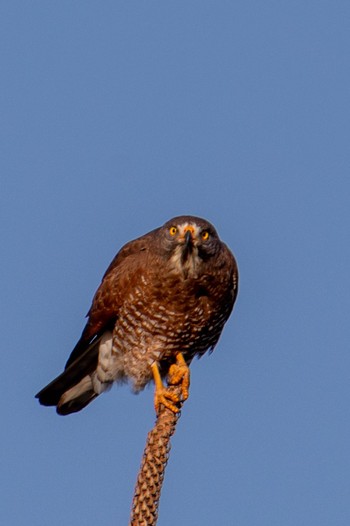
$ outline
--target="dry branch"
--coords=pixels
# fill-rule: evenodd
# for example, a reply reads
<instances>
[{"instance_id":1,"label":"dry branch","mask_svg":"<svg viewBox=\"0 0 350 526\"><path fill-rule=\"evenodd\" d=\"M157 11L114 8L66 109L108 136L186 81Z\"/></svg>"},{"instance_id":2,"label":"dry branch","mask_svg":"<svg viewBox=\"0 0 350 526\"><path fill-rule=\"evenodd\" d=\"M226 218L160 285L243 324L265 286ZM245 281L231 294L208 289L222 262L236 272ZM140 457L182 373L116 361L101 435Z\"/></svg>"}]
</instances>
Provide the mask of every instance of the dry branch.
<instances>
[{"instance_id":1,"label":"dry branch","mask_svg":"<svg viewBox=\"0 0 350 526\"><path fill-rule=\"evenodd\" d=\"M155 526L157 521L159 503L165 469L169 456L171 446L170 443L171 436L175 433L176 426L180 413L174 413L162 405L153 428L148 434L141 464L136 484L133 500L131 518L129 526ZM170 389L174 391L180 398L181 394L181 386L172 386Z\"/></svg>"}]
</instances>

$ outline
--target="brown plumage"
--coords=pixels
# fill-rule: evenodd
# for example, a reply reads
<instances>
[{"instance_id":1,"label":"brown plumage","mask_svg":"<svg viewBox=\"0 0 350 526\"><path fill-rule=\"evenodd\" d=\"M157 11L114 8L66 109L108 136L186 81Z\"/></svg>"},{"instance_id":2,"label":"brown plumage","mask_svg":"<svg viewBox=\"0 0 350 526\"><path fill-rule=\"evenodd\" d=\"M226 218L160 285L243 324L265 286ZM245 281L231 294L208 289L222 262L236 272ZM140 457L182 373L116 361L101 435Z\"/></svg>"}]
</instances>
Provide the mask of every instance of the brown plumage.
<instances>
[{"instance_id":1,"label":"brown plumage","mask_svg":"<svg viewBox=\"0 0 350 526\"><path fill-rule=\"evenodd\" d=\"M56 406L58 414L68 414L80 410L102 392L110 387L114 381L130 381L135 391L140 391L154 378L157 389L162 387L158 378L167 375L172 364L182 367L189 364L195 355L200 356L215 346L232 309L237 294L238 274L236 262L231 252L219 238L213 226L204 219L191 216L180 216L172 219L160 227L139 238L128 243L120 250L108 268L94 297L82 335L67 362L64 372L36 395L42 405ZM165 394L157 401L174 408L175 401Z\"/></svg>"}]
</instances>

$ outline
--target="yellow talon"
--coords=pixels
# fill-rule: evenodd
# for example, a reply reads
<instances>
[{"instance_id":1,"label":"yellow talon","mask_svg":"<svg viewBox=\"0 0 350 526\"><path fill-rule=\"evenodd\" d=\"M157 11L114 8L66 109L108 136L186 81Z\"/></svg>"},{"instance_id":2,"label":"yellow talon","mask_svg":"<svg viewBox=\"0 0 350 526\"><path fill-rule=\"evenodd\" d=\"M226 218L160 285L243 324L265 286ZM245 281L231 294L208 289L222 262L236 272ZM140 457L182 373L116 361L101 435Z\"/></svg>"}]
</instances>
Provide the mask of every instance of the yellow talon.
<instances>
[{"instance_id":1,"label":"yellow talon","mask_svg":"<svg viewBox=\"0 0 350 526\"><path fill-rule=\"evenodd\" d=\"M176 385L181 384L182 401L186 401L189 395L190 377L190 370L181 352L176 355L176 363L171 365L169 369L168 377L168 381L169 385Z\"/></svg>"},{"instance_id":2,"label":"yellow talon","mask_svg":"<svg viewBox=\"0 0 350 526\"><path fill-rule=\"evenodd\" d=\"M175 393L170 391L165 387L163 385L157 364L153 363L151 366L153 374L155 384L155 388L154 403L156 413L159 414L160 406L163 405L173 412L178 413L180 409L174 405L180 401L178 397Z\"/></svg>"}]
</instances>

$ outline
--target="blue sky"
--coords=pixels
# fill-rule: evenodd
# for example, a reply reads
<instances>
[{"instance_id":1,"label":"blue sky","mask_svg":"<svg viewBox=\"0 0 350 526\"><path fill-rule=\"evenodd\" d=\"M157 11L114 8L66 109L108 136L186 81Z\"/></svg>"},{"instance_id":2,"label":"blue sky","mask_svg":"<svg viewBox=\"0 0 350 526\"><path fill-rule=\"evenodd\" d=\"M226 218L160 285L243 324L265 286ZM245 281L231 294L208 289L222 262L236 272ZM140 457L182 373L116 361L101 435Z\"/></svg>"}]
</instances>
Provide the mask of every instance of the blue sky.
<instances>
[{"instance_id":1,"label":"blue sky","mask_svg":"<svg viewBox=\"0 0 350 526\"><path fill-rule=\"evenodd\" d=\"M16 526L126 524L146 435L154 420L152 388L135 397L126 386L116 387L78 414L65 418L37 404L33 395L60 372L81 331L93 295L108 264L121 245L183 212L209 218L235 254L240 268L240 291L235 310L214 353L193 363L191 392L180 419L167 469L159 513L158 525L345 526L350 522L349 325L349 195L350 2L341 1L186 1L22 2L11 0L0 6L1 121L0 125L1 159L0 217L1 221L2 423L0 435L1 523Z\"/></svg>"}]
</instances>

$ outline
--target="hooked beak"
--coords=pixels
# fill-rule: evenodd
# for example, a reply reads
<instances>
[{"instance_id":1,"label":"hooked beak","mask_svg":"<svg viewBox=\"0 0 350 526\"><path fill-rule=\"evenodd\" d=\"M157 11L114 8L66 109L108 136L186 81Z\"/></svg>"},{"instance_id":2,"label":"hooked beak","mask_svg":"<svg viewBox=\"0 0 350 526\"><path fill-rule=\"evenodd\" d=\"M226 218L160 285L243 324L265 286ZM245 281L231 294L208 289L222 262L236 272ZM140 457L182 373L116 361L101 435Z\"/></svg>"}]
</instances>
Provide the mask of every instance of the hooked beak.
<instances>
[{"instance_id":1,"label":"hooked beak","mask_svg":"<svg viewBox=\"0 0 350 526\"><path fill-rule=\"evenodd\" d=\"M189 248L189 247L193 248L193 246L195 231L194 227L191 225L187 225L184 230L184 234L185 246Z\"/></svg>"},{"instance_id":2,"label":"hooked beak","mask_svg":"<svg viewBox=\"0 0 350 526\"><path fill-rule=\"evenodd\" d=\"M194 231L192 227L188 226L185 231L184 235L184 239L185 243L183 248L182 257L182 261L183 263L187 260L188 256L192 253L194 245L193 244L193 235Z\"/></svg>"},{"instance_id":3,"label":"hooked beak","mask_svg":"<svg viewBox=\"0 0 350 526\"><path fill-rule=\"evenodd\" d=\"M192 231L189 229L187 229L185 233L184 240L185 238L185 245L186 247L190 247L192 244Z\"/></svg>"}]
</instances>

